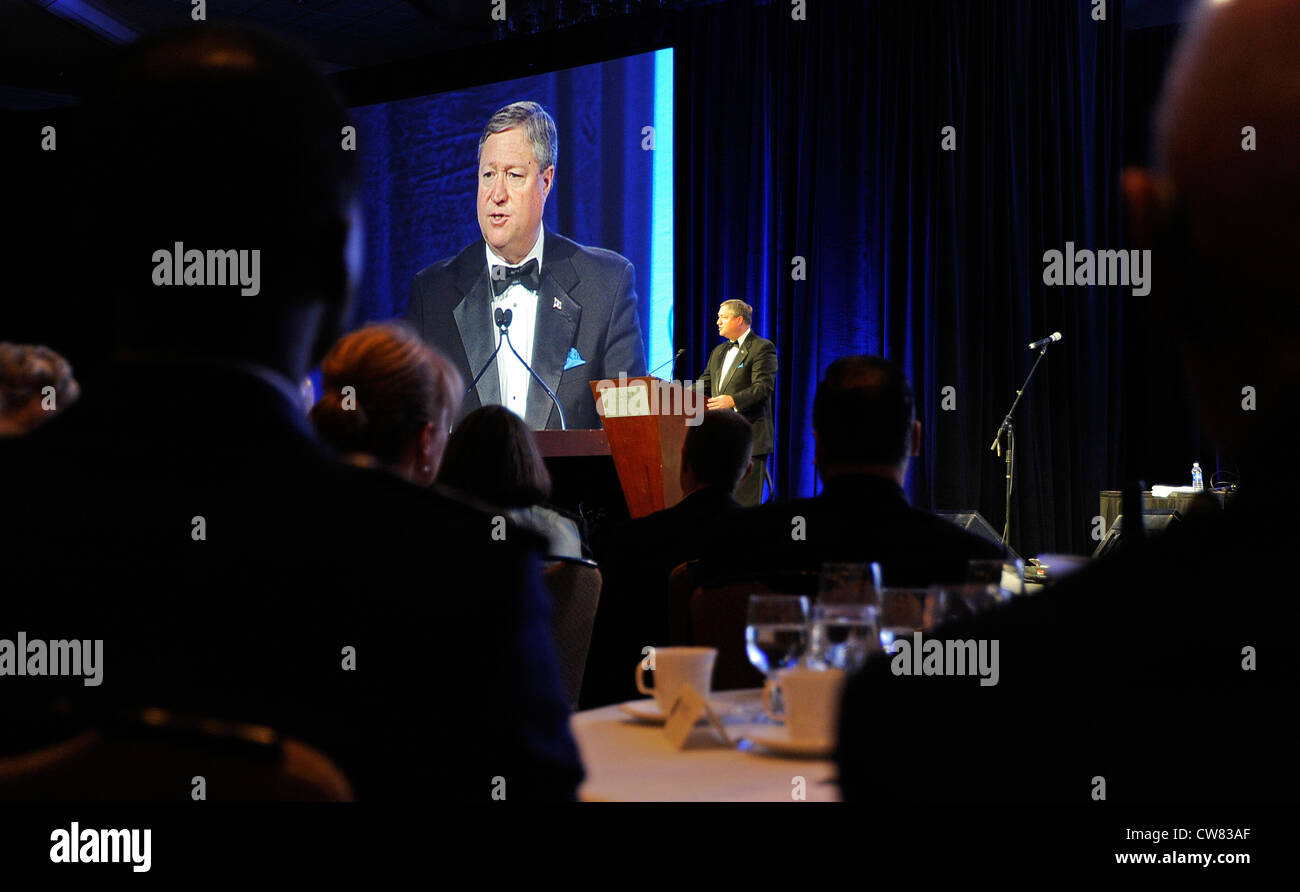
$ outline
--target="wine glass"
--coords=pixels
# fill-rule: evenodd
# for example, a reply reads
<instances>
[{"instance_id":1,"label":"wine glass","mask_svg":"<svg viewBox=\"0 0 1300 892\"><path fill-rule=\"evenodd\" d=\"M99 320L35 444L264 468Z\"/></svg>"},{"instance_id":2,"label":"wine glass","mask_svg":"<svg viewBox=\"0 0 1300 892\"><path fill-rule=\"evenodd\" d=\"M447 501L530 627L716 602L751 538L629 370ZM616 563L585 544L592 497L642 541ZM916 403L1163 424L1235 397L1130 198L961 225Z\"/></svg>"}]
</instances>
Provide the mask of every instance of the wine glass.
<instances>
[{"instance_id":1,"label":"wine glass","mask_svg":"<svg viewBox=\"0 0 1300 892\"><path fill-rule=\"evenodd\" d=\"M880 563L828 563L821 564L819 575L819 591L811 627L807 662L816 667L856 668L865 658L858 636L868 624L874 632L876 615L874 610L864 612L860 607L876 604L881 584Z\"/></svg>"},{"instance_id":2,"label":"wine glass","mask_svg":"<svg viewBox=\"0 0 1300 892\"><path fill-rule=\"evenodd\" d=\"M769 681L775 680L777 671L795 664L804 654L808 646L809 601L808 596L755 594L750 596L747 607L746 651L751 664L765 675Z\"/></svg>"},{"instance_id":3,"label":"wine glass","mask_svg":"<svg viewBox=\"0 0 1300 892\"><path fill-rule=\"evenodd\" d=\"M880 649L877 605L873 603L835 603L818 605L814 608L808 664L819 667L832 667L851 673L862 667L871 652Z\"/></svg>"},{"instance_id":4,"label":"wine glass","mask_svg":"<svg viewBox=\"0 0 1300 892\"><path fill-rule=\"evenodd\" d=\"M1014 590L1004 587L1006 565L999 559L988 560L976 559L968 561L965 584L935 586L925 604L925 629L938 628L945 623L964 619L991 610L1008 601L1017 594ZM1023 572L1022 565L1014 568L1019 575Z\"/></svg>"}]
</instances>

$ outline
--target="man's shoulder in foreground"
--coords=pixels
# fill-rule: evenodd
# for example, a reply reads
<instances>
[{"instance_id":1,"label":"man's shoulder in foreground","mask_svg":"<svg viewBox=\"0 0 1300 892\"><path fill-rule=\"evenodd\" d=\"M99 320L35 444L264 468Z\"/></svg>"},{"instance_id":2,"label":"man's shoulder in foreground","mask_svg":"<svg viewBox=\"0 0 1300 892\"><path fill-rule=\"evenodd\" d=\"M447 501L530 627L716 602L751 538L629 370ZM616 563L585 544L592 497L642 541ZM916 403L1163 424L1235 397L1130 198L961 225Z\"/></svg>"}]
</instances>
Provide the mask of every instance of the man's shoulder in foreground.
<instances>
[{"instance_id":1,"label":"man's shoulder in foreground","mask_svg":"<svg viewBox=\"0 0 1300 892\"><path fill-rule=\"evenodd\" d=\"M947 766L943 772L923 771L925 783L908 782L907 795L922 800L973 801L1088 801L1096 777L1105 777L1109 799L1132 802L1284 801L1298 796L1279 705L1294 684L1297 663L1284 639L1297 627L1293 599L1273 599L1268 574L1240 559L1251 550L1236 545L1231 524L1215 523L1166 535L1095 564L1054 587L933 633L952 640L997 643L997 683L981 687L974 678L922 677L896 672L890 658L880 658L849 681L844 697L839 758L846 798L903 795L899 782L875 773L868 755L875 715L887 714L933 744L898 754L901 761ZM976 733L981 757L979 771L964 772L941 756L963 745L957 735ZM1275 661L1267 670L1250 662L1251 654L1272 652ZM900 761L898 777L916 777Z\"/></svg>"}]
</instances>

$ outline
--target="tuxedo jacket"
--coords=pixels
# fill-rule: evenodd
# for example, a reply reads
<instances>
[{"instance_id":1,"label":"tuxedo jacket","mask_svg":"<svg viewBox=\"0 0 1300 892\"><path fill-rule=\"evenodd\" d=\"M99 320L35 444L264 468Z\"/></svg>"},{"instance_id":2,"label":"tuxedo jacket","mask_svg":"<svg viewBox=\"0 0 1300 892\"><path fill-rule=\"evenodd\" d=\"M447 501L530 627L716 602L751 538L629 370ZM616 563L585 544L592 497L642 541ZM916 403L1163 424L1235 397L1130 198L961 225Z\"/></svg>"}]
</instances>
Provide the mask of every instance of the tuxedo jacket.
<instances>
[{"instance_id":1,"label":"tuxedo jacket","mask_svg":"<svg viewBox=\"0 0 1300 892\"><path fill-rule=\"evenodd\" d=\"M771 453L773 448L773 427L771 398L779 365L774 343L758 336L752 329L741 345L739 353L725 379L722 378L722 369L730 343L725 341L712 351L706 370L699 380L703 383L705 394L710 397L729 395L735 400L736 409L753 424L753 454L757 456Z\"/></svg>"},{"instance_id":2,"label":"tuxedo jacket","mask_svg":"<svg viewBox=\"0 0 1300 892\"><path fill-rule=\"evenodd\" d=\"M589 384L591 380L616 379L622 371L628 376L645 375L644 349L638 322L633 264L616 252L579 245L547 228L545 234L531 365L561 401L569 429L600 429L602 425ZM420 271L414 278L406 318L428 343L442 352L459 367L467 386L488 363L497 340L490 312L492 293L483 240L479 239L452 258L443 259ZM531 429L559 429L560 419L550 398L536 380L530 380L525 420ZM501 403L499 374L493 363L464 401L460 417L481 406Z\"/></svg>"}]
</instances>

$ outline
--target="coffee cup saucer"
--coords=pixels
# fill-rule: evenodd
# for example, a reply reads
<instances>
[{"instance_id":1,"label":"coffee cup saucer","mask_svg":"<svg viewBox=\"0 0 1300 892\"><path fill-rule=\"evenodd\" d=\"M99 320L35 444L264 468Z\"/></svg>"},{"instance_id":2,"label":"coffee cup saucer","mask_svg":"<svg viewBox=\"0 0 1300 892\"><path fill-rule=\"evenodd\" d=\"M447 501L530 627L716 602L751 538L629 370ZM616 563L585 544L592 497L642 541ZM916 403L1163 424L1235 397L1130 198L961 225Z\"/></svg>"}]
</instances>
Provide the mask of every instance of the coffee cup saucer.
<instances>
[{"instance_id":1,"label":"coffee cup saucer","mask_svg":"<svg viewBox=\"0 0 1300 892\"><path fill-rule=\"evenodd\" d=\"M761 726L746 731L745 738L763 749L783 755L814 758L826 758L833 754L836 742L830 738L795 738L786 726Z\"/></svg>"},{"instance_id":2,"label":"coffee cup saucer","mask_svg":"<svg viewBox=\"0 0 1300 892\"><path fill-rule=\"evenodd\" d=\"M639 721L654 724L664 724L668 718L660 709L658 703L653 697L639 700L629 701L619 704L619 710ZM710 699L709 706L714 714L720 718L732 712L732 707L728 704Z\"/></svg>"}]
</instances>

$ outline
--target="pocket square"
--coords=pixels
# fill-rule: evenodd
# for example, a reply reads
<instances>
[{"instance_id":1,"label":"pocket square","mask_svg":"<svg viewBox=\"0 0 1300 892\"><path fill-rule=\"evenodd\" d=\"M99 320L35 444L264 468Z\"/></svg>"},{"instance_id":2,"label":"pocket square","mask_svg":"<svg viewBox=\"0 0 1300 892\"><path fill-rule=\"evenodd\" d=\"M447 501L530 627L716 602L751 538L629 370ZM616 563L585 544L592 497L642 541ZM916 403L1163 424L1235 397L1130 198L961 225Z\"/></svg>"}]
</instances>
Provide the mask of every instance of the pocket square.
<instances>
[{"instance_id":1,"label":"pocket square","mask_svg":"<svg viewBox=\"0 0 1300 892\"><path fill-rule=\"evenodd\" d=\"M571 347L564 366L564 371L581 365L586 363L576 348Z\"/></svg>"}]
</instances>

